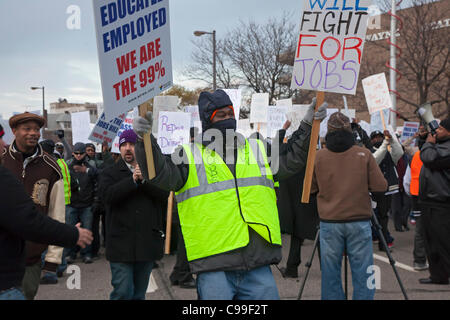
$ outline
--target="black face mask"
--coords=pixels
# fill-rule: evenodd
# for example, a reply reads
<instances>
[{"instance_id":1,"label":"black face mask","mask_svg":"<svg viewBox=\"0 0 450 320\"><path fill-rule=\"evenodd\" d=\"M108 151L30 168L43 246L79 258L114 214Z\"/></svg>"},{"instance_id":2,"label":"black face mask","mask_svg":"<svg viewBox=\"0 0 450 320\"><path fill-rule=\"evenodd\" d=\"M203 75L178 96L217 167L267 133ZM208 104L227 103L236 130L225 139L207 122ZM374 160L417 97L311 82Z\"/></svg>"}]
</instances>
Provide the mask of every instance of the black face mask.
<instances>
[{"instance_id":1,"label":"black face mask","mask_svg":"<svg viewBox=\"0 0 450 320\"><path fill-rule=\"evenodd\" d=\"M377 148L380 148L381 144L382 146L383 141L379 141L373 144L373 146Z\"/></svg>"},{"instance_id":2,"label":"black face mask","mask_svg":"<svg viewBox=\"0 0 450 320\"><path fill-rule=\"evenodd\" d=\"M218 129L219 130L225 135L227 129L231 129L234 131L236 131L236 119L230 118L228 119L219 121L215 123L211 124L210 128Z\"/></svg>"}]
</instances>

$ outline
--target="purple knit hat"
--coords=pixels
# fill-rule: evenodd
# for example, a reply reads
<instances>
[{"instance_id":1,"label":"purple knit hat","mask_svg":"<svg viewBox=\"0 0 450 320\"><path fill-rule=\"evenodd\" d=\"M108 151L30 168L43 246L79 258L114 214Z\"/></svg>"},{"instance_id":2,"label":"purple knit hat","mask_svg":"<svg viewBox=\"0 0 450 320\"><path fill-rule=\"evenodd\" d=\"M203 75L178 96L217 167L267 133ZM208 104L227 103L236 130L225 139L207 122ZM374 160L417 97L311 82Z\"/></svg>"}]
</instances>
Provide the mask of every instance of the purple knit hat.
<instances>
[{"instance_id":1,"label":"purple knit hat","mask_svg":"<svg viewBox=\"0 0 450 320\"><path fill-rule=\"evenodd\" d=\"M119 148L124 143L129 142L135 144L137 140L137 136L135 132L131 129L130 129L122 132L119 139Z\"/></svg>"}]
</instances>

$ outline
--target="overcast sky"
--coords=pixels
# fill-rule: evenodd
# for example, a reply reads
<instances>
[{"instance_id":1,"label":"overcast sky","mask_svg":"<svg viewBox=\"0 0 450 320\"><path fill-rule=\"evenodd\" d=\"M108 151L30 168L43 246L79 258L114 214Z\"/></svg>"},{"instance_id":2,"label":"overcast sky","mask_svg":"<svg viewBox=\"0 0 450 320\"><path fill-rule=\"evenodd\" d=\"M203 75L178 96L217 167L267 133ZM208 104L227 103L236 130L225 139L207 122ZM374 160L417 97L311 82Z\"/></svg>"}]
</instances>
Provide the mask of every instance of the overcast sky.
<instances>
[{"instance_id":1,"label":"overcast sky","mask_svg":"<svg viewBox=\"0 0 450 320\"><path fill-rule=\"evenodd\" d=\"M59 98L67 98L69 102L101 102L102 100L93 15L92 0L0 0L0 115L7 119L14 111L21 112L42 109L42 90L31 91L30 86L45 86L45 105L49 110L49 102L55 102ZM187 81L182 76L183 71L189 63L193 48L192 43L194 30L217 31L217 37L221 38L241 20L246 21L251 20L262 23L271 17L280 17L285 11L292 14L295 19L300 18L302 0L170 0L170 18L174 82L191 88L195 86L195 82ZM76 5L80 10L80 29L71 30L66 27L71 14L66 12L71 5Z\"/></svg>"}]
</instances>

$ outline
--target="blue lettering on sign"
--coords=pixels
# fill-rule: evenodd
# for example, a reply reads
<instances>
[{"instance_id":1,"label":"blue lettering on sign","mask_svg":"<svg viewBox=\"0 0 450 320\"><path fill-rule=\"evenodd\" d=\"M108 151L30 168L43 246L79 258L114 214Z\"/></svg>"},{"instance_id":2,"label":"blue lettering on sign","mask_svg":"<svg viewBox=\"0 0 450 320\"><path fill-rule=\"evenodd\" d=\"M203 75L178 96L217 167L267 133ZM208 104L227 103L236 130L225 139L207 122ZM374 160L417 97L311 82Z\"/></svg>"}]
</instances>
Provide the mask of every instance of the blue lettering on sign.
<instances>
[{"instance_id":1,"label":"blue lettering on sign","mask_svg":"<svg viewBox=\"0 0 450 320\"><path fill-rule=\"evenodd\" d=\"M167 12L165 7L162 7L151 12L145 13L133 20L113 28L102 34L104 53L108 52L129 42L138 38L142 37L146 34L166 25L167 21ZM102 28L117 21L120 21L128 16L137 15L142 10L163 1L164 0L152 0L151 2L148 0L117 0L101 7L100 8L100 17Z\"/></svg>"}]
</instances>

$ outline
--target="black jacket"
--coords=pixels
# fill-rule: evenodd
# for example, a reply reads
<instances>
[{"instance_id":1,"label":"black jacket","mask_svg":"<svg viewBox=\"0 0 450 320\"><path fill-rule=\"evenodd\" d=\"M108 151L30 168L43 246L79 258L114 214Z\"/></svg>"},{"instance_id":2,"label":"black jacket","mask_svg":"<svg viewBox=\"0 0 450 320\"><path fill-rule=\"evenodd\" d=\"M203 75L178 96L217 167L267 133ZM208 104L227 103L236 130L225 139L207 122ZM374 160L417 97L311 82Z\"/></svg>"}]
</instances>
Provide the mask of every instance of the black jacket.
<instances>
[{"instance_id":1,"label":"black jacket","mask_svg":"<svg viewBox=\"0 0 450 320\"><path fill-rule=\"evenodd\" d=\"M16 286L21 286L23 276L25 269L25 240L46 244L51 244L63 247L74 247L78 240L78 232L75 227L60 223L39 212L29 196L25 192L24 187L13 175L10 171L0 165L0 202L1 206L0 211L0 291Z\"/></svg>"},{"instance_id":2,"label":"black jacket","mask_svg":"<svg viewBox=\"0 0 450 320\"><path fill-rule=\"evenodd\" d=\"M424 205L435 207L439 207L450 208L450 138L448 140L434 144L430 143L425 143L420 150L420 157L423 163L419 179L419 201Z\"/></svg>"},{"instance_id":3,"label":"black jacket","mask_svg":"<svg viewBox=\"0 0 450 320\"><path fill-rule=\"evenodd\" d=\"M266 265L273 264L278 264L281 260L281 247L277 245L273 245L267 242L249 227L249 244L245 247L200 259L194 260L189 262L192 273L196 273L212 271L249 270ZM285 179L304 170L307 158L311 126L302 121L297 131L296 139L292 143L287 151L282 155L278 157L280 151L275 149L268 144L265 150L270 158L272 152L277 155L271 161L272 170L275 180L281 179ZM162 154L155 138L151 135L154 161L156 173L156 177L150 182L165 190L176 191L180 190L184 185L188 179L189 169L188 162L182 147L177 148L172 156L172 160ZM148 177L147 172L147 165L145 159L145 154L142 141L136 144L136 156L143 174ZM235 172L235 164L227 164L233 176ZM173 159L185 159L179 164L174 164ZM205 146L209 146L209 141L203 141ZM279 167L276 172L272 168Z\"/></svg>"},{"instance_id":4,"label":"black jacket","mask_svg":"<svg viewBox=\"0 0 450 320\"><path fill-rule=\"evenodd\" d=\"M169 193L161 190L148 183L136 184L132 177L132 173L124 161L121 159L113 166L105 169L100 176L99 191L106 208L106 258L112 262L126 262L155 261L163 257L164 236L162 220Z\"/></svg>"},{"instance_id":5,"label":"black jacket","mask_svg":"<svg viewBox=\"0 0 450 320\"><path fill-rule=\"evenodd\" d=\"M316 196L311 196L309 203L302 203L301 200L303 190L304 174L304 170L299 173L286 179L279 181L279 190L277 198L281 232L293 235L298 238L314 240L319 224L319 218L317 210ZM283 154L292 146L290 146L297 137L295 136L300 132L296 131L286 144L281 144L280 153ZM279 130L280 144L283 140L285 135L285 130Z\"/></svg>"},{"instance_id":6,"label":"black jacket","mask_svg":"<svg viewBox=\"0 0 450 320\"><path fill-rule=\"evenodd\" d=\"M97 169L92 166L88 163L86 157L81 163L77 163L73 160L68 162L68 165L71 177L71 201L70 206L74 208L85 208L93 205L95 196L97 177ZM86 166L89 170L85 173L79 172L75 172L73 168L75 165L82 165Z\"/></svg>"}]
</instances>

